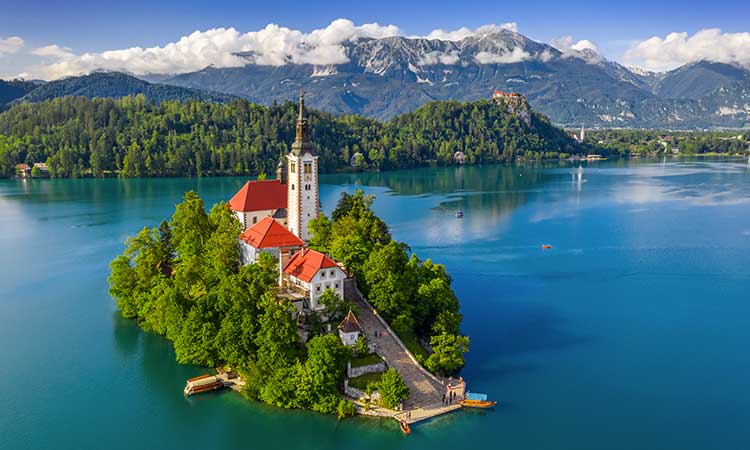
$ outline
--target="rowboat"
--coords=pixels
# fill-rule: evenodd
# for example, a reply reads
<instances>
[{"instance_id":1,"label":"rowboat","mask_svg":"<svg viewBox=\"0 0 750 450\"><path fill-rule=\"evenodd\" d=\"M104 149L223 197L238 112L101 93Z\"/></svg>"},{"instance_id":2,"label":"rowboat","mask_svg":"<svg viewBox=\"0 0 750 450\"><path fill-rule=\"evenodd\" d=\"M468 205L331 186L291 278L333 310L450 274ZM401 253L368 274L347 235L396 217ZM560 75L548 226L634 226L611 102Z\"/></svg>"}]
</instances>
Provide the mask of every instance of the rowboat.
<instances>
[{"instance_id":1,"label":"rowboat","mask_svg":"<svg viewBox=\"0 0 750 450\"><path fill-rule=\"evenodd\" d=\"M464 399L460 402L464 407L483 408L491 408L495 406L497 402L493 401L487 401L487 394L475 393L466 393Z\"/></svg>"},{"instance_id":2,"label":"rowboat","mask_svg":"<svg viewBox=\"0 0 750 450\"><path fill-rule=\"evenodd\" d=\"M410 432L410 428L408 424L405 420L400 420L399 422L400 428L404 435L409 435L411 431Z\"/></svg>"},{"instance_id":3,"label":"rowboat","mask_svg":"<svg viewBox=\"0 0 750 450\"><path fill-rule=\"evenodd\" d=\"M552 247L552 246L548 244L544 244L543 246L542 244L542 249L545 250L551 249Z\"/></svg>"}]
</instances>

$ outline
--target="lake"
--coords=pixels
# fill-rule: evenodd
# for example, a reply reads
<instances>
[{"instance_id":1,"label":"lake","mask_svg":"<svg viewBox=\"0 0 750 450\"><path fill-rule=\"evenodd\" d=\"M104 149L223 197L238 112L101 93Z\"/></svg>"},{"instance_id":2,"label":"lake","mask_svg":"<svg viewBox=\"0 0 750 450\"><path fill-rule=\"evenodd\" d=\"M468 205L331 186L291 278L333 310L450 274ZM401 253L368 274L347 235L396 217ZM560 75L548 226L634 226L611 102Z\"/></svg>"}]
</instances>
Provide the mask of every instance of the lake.
<instances>
[{"instance_id":1,"label":"lake","mask_svg":"<svg viewBox=\"0 0 750 450\"><path fill-rule=\"evenodd\" d=\"M281 410L244 400L230 391L183 398L184 380L207 370L176 363L169 342L120 317L107 291L108 262L121 252L126 237L171 215L185 190L196 189L208 204L229 199L245 180L240 178L99 180L0 180L0 408L0 449L204 449L208 448L411 449L503 448L521 450L750 449L750 295L750 165L745 161L630 161L592 162L582 168L558 163L536 168L498 166L420 169L399 172L321 176L321 202L329 213L341 192L359 188L376 195L375 210L392 228L394 238L407 242L418 255L448 265L464 314L463 332L472 337L464 375L471 390L486 393L501 404L493 411L460 411L414 427L411 437L402 437L395 423L359 418L342 421L312 412Z\"/></svg>"}]
</instances>

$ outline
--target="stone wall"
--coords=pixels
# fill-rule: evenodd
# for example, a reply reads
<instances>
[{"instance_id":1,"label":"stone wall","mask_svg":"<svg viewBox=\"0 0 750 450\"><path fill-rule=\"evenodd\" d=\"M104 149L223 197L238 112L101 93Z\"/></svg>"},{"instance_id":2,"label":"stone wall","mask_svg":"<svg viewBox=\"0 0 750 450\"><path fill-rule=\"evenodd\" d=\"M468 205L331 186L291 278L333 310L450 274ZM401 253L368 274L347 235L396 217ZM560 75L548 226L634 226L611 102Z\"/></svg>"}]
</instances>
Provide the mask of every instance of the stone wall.
<instances>
[{"instance_id":1,"label":"stone wall","mask_svg":"<svg viewBox=\"0 0 750 450\"><path fill-rule=\"evenodd\" d=\"M348 378L344 384L344 391L345 395L351 398L356 399L360 399L365 396L365 392L363 391L348 385ZM374 403L378 401L380 397L378 391L373 391L370 397L372 402Z\"/></svg>"},{"instance_id":2,"label":"stone wall","mask_svg":"<svg viewBox=\"0 0 750 450\"><path fill-rule=\"evenodd\" d=\"M351 367L351 363L348 363L347 368L347 376L350 378L354 378L368 373L385 372L388 367L384 360L380 362L375 364L363 366L355 367Z\"/></svg>"}]
</instances>

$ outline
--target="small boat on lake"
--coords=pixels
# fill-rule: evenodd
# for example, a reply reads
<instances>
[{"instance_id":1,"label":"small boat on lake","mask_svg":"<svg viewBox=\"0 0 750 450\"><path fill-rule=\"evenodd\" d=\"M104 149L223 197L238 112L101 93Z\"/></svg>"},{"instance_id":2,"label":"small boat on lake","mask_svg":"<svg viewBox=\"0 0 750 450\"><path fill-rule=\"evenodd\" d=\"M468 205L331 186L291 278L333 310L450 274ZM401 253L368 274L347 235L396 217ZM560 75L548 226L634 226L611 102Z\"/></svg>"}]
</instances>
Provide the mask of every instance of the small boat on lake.
<instances>
[{"instance_id":1,"label":"small boat on lake","mask_svg":"<svg viewBox=\"0 0 750 450\"><path fill-rule=\"evenodd\" d=\"M464 214L463 211L457 211L455 214L456 218L463 218Z\"/></svg>"},{"instance_id":2,"label":"small boat on lake","mask_svg":"<svg viewBox=\"0 0 750 450\"><path fill-rule=\"evenodd\" d=\"M404 435L409 435L411 431L410 430L408 423L404 420L403 419L399 421L399 425L401 430Z\"/></svg>"},{"instance_id":3,"label":"small boat on lake","mask_svg":"<svg viewBox=\"0 0 750 450\"><path fill-rule=\"evenodd\" d=\"M544 250L552 249L552 246L548 244L543 244L542 247L543 251Z\"/></svg>"},{"instance_id":4,"label":"small boat on lake","mask_svg":"<svg viewBox=\"0 0 750 450\"><path fill-rule=\"evenodd\" d=\"M487 400L487 395L479 393L468 393L464 395L464 399L460 402L462 406L466 407L481 408L491 408L495 406L497 402Z\"/></svg>"},{"instance_id":5,"label":"small boat on lake","mask_svg":"<svg viewBox=\"0 0 750 450\"><path fill-rule=\"evenodd\" d=\"M184 395L187 396L199 393L217 389L224 387L224 381L218 377L205 374L188 380L184 389Z\"/></svg>"}]
</instances>

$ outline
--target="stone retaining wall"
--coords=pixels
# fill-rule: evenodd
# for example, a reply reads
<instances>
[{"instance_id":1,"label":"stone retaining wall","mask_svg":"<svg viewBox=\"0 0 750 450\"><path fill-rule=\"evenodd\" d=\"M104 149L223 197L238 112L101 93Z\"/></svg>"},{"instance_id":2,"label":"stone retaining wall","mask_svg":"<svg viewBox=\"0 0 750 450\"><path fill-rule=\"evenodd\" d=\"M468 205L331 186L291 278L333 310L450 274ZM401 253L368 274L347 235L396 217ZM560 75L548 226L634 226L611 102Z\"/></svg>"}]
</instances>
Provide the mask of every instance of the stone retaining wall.
<instances>
[{"instance_id":1,"label":"stone retaining wall","mask_svg":"<svg viewBox=\"0 0 750 450\"><path fill-rule=\"evenodd\" d=\"M387 369L387 365L384 360L380 362L375 364L363 366L355 367L351 367L351 363L348 363L347 368L347 376L350 378L354 378L368 373L385 372Z\"/></svg>"},{"instance_id":2,"label":"stone retaining wall","mask_svg":"<svg viewBox=\"0 0 750 450\"><path fill-rule=\"evenodd\" d=\"M366 396L364 391L358 389L348 385L348 378L344 384L344 391L345 395L354 399L360 399ZM370 397L372 402L375 402L379 400L380 396L377 391L373 391Z\"/></svg>"}]
</instances>

